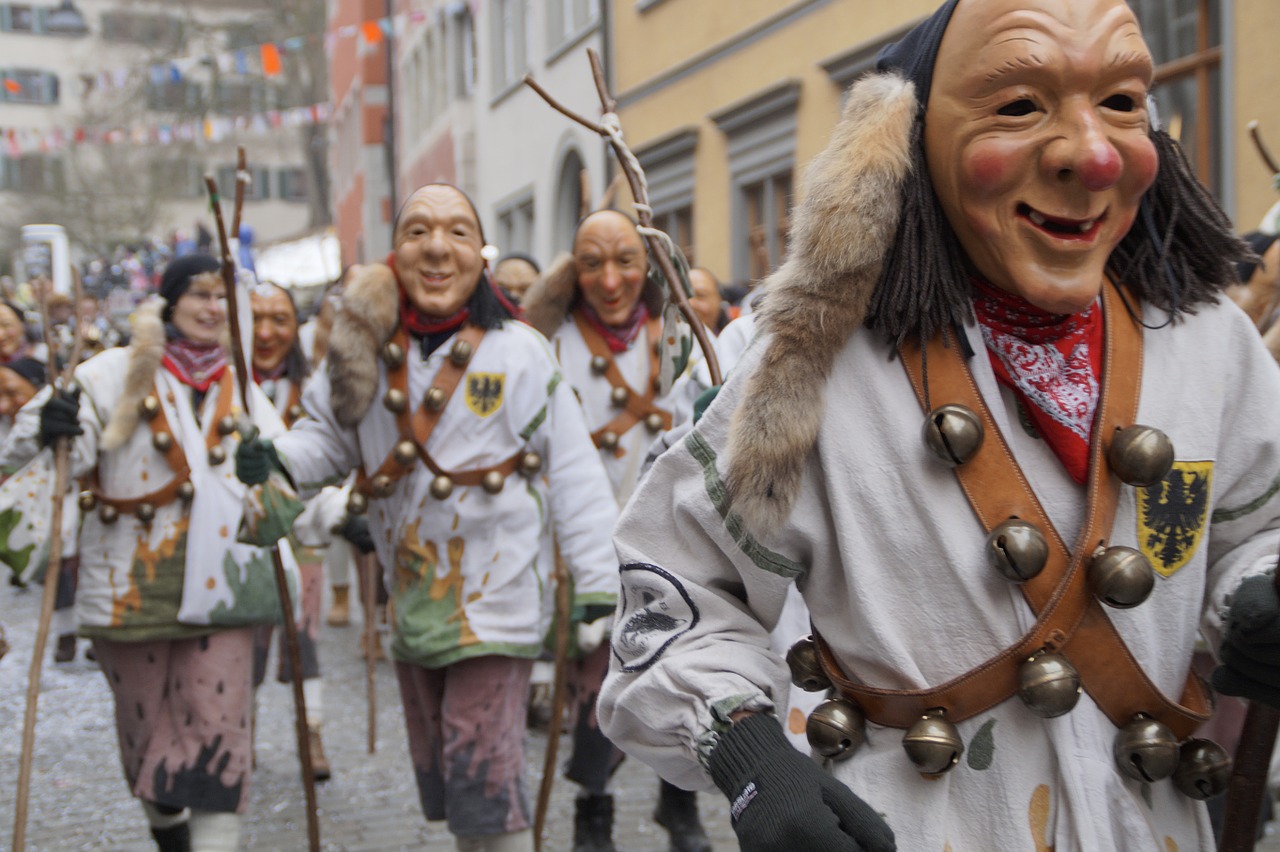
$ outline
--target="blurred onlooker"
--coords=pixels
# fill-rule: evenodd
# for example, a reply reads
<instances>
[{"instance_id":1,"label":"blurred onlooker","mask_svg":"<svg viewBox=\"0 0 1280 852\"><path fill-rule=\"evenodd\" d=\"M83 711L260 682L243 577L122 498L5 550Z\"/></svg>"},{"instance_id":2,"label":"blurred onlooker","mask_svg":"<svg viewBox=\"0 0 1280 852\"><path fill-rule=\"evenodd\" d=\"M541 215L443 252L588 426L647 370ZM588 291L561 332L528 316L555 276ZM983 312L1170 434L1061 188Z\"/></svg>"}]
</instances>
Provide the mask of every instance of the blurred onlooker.
<instances>
[{"instance_id":1,"label":"blurred onlooker","mask_svg":"<svg viewBox=\"0 0 1280 852\"><path fill-rule=\"evenodd\" d=\"M29 355L31 351L31 345L28 339L23 310L16 303L0 300L0 364L5 364Z\"/></svg>"},{"instance_id":2,"label":"blurred onlooker","mask_svg":"<svg viewBox=\"0 0 1280 852\"><path fill-rule=\"evenodd\" d=\"M500 258L493 271L494 282L509 296L511 301L519 305L526 291L537 279L540 274L540 267L534 259L521 253L510 253Z\"/></svg>"},{"instance_id":3,"label":"blurred onlooker","mask_svg":"<svg viewBox=\"0 0 1280 852\"><path fill-rule=\"evenodd\" d=\"M705 326L712 334L717 335L728 323L730 318L726 309L718 280L710 270L702 267L696 267L690 270L690 280L693 290L693 295L689 302Z\"/></svg>"}]
</instances>

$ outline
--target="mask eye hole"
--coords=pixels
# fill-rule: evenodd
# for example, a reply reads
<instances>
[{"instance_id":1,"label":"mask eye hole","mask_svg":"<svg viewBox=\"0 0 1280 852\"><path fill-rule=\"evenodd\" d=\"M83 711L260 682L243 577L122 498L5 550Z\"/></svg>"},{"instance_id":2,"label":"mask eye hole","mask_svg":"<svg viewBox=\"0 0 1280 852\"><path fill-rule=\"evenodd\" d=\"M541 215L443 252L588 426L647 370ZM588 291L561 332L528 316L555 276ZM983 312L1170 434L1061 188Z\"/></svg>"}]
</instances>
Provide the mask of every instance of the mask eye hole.
<instances>
[{"instance_id":1,"label":"mask eye hole","mask_svg":"<svg viewBox=\"0 0 1280 852\"><path fill-rule=\"evenodd\" d=\"M1018 117L1024 116L1036 111L1036 106L1034 102L1028 98L1020 98L1003 106L998 109L998 114L1003 116Z\"/></svg>"},{"instance_id":2,"label":"mask eye hole","mask_svg":"<svg viewBox=\"0 0 1280 852\"><path fill-rule=\"evenodd\" d=\"M1102 102L1102 106L1108 109L1120 112L1132 112L1138 107L1135 99L1128 95L1118 94L1109 97Z\"/></svg>"}]
</instances>

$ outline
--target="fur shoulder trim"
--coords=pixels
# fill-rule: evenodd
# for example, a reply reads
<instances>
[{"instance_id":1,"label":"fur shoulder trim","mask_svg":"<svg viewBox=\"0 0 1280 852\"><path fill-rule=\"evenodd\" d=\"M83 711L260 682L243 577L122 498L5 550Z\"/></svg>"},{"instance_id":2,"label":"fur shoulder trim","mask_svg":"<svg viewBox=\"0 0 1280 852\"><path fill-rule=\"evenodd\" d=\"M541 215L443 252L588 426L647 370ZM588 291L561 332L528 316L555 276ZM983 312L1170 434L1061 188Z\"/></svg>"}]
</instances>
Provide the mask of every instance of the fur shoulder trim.
<instances>
[{"instance_id":1,"label":"fur shoulder trim","mask_svg":"<svg viewBox=\"0 0 1280 852\"><path fill-rule=\"evenodd\" d=\"M550 340L564 322L575 294L577 283L577 267L573 256L567 253L560 253L554 260L548 269L529 289L522 300L521 305L526 322Z\"/></svg>"},{"instance_id":2,"label":"fur shoulder trim","mask_svg":"<svg viewBox=\"0 0 1280 852\"><path fill-rule=\"evenodd\" d=\"M763 282L765 300L757 321L768 345L749 378L730 425L727 488L732 506L755 536L766 535L786 521L797 497L805 464L816 442L825 409L825 385L835 358L850 336L862 326L887 253L897 230L902 188L911 168L911 131L919 108L913 84L895 73L864 76L853 87L828 146L810 163L804 181L805 195L794 213L791 249L786 262Z\"/></svg>"},{"instance_id":3,"label":"fur shoulder trim","mask_svg":"<svg viewBox=\"0 0 1280 852\"><path fill-rule=\"evenodd\" d=\"M400 298L399 286L392 269L384 264L371 264L361 267L344 290L341 305L335 318L329 339L326 359L333 413L339 424L348 428L355 426L363 417L372 403L378 384L378 359L380 348L394 334L399 322Z\"/></svg>"},{"instance_id":4,"label":"fur shoulder trim","mask_svg":"<svg viewBox=\"0 0 1280 852\"><path fill-rule=\"evenodd\" d=\"M131 338L123 392L110 416L101 440L101 448L108 451L120 448L137 427L140 417L138 404L153 389L157 370L161 367L166 339L162 313L165 302L157 297L141 303L131 320Z\"/></svg>"}]
</instances>

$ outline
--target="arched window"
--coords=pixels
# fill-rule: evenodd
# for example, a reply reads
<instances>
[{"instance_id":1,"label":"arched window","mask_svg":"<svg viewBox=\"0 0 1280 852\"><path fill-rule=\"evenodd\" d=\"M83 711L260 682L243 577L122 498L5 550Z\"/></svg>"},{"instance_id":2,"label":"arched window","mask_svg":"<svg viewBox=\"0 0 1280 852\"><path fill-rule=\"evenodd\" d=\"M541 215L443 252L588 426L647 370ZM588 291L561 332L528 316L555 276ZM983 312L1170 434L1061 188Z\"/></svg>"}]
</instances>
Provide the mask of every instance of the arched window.
<instances>
[{"instance_id":1,"label":"arched window","mask_svg":"<svg viewBox=\"0 0 1280 852\"><path fill-rule=\"evenodd\" d=\"M570 250L577 224L591 204L591 199L584 199L583 160L577 151L571 148L565 153L558 176L553 217L553 238L555 251Z\"/></svg>"}]
</instances>

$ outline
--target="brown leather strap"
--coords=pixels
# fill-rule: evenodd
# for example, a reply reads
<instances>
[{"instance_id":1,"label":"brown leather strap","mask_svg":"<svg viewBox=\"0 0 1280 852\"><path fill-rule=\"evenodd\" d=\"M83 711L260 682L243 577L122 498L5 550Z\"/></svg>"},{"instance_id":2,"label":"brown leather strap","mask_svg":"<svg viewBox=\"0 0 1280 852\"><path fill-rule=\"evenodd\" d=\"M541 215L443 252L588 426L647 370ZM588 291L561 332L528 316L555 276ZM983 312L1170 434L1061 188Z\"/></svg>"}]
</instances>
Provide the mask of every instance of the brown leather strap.
<instances>
[{"instance_id":1,"label":"brown leather strap","mask_svg":"<svg viewBox=\"0 0 1280 852\"><path fill-rule=\"evenodd\" d=\"M650 352L650 375L643 393L638 393L630 387L617 364L614 354L598 330L588 322L580 309L573 312L573 317L578 329L592 356L603 358L607 366L603 375L612 388L624 388L628 391L627 401L616 416L603 426L591 433L592 439L597 448L601 448L602 436L608 431L620 437L651 414L657 414L662 419L662 430L670 430L672 423L672 413L653 404L657 388L660 370L659 351L660 320L650 318L646 327L648 339L651 343ZM619 446L612 452L619 457L625 451Z\"/></svg>"},{"instance_id":2,"label":"brown leather strap","mask_svg":"<svg viewBox=\"0 0 1280 852\"><path fill-rule=\"evenodd\" d=\"M1038 619L1030 631L1012 646L972 670L937 687L918 690L888 690L865 686L843 676L828 646L815 634L820 658L836 686L859 704L870 721L894 727L907 728L929 709L943 708L952 722L969 718L1006 700L1017 691L1019 666L1043 649L1062 651L1079 671L1085 689L1117 727L1143 712L1169 726L1180 739L1189 736L1212 711L1200 681L1189 672L1182 706L1162 695L1136 661L1088 588L1086 567L1092 554L1108 540L1118 501L1119 483L1105 460L1115 430L1134 424L1141 386L1142 328L1125 309L1116 290L1108 284L1103 291L1103 313L1106 333L1101 394L1092 434L1087 518L1073 549L1069 551L1040 504L998 428L955 341L940 335L929 342L924 353L915 345L904 346L900 355L924 412L945 403L958 403L974 411L982 421L986 436L976 456L955 470L958 481L987 533L1006 519L1017 517L1040 528L1049 544L1049 559L1040 574L1021 585L1024 596ZM926 361L931 398L926 398L924 377Z\"/></svg>"},{"instance_id":3,"label":"brown leather strap","mask_svg":"<svg viewBox=\"0 0 1280 852\"><path fill-rule=\"evenodd\" d=\"M303 416L299 409L302 392L302 388L300 383L291 381L289 394L282 419L286 428L291 428L294 423Z\"/></svg>"},{"instance_id":4,"label":"brown leather strap","mask_svg":"<svg viewBox=\"0 0 1280 852\"><path fill-rule=\"evenodd\" d=\"M426 448L426 444L462 380L485 334L485 329L467 324L455 336L453 340L466 342L471 347L472 355L465 363L457 364L447 355L430 386L443 392L443 403L434 410L422 403L410 414L408 409L395 415L399 434L398 442L413 441L418 456L433 473L450 477L455 484L466 486L480 485L487 474L495 471L506 477L515 471L524 453L523 448L497 465L466 471L449 471L438 465ZM369 497L378 498L372 488L372 480L385 476L385 481L392 485L406 474L413 466L401 464L392 451L371 477L360 469L354 488ZM408 394L408 357L398 365L387 369L388 387ZM408 333L402 326L391 339L406 353L410 352Z\"/></svg>"},{"instance_id":5,"label":"brown leather strap","mask_svg":"<svg viewBox=\"0 0 1280 852\"><path fill-rule=\"evenodd\" d=\"M145 495L131 498L113 498L101 493L97 467L93 468L84 480L84 489L93 493L100 504L110 506L122 514L132 514L139 505L146 503L157 509L175 500L182 485L190 480L190 470L184 450L168 423L163 404L148 422L152 435L167 434L174 438L164 455L175 476L163 487ZM213 417L205 432L205 452L221 443L223 437L219 430L219 425L223 418L230 415L235 395L232 371L227 368L220 377L218 396ZM159 399L159 389L153 386L152 392Z\"/></svg>"}]
</instances>

